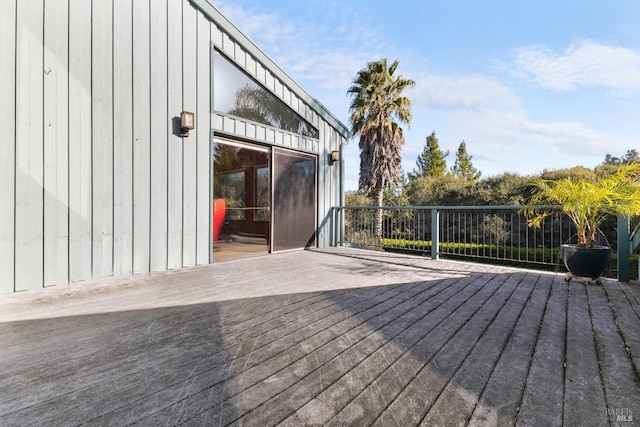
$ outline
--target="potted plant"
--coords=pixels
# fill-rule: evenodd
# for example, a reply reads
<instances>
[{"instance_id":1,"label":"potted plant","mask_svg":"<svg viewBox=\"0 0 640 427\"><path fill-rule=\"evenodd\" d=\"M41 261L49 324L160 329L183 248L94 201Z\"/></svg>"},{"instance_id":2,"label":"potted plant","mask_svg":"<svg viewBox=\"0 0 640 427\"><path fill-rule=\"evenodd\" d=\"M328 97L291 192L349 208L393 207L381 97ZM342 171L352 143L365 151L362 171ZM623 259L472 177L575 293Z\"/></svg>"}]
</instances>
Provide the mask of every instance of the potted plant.
<instances>
[{"instance_id":1,"label":"potted plant","mask_svg":"<svg viewBox=\"0 0 640 427\"><path fill-rule=\"evenodd\" d=\"M560 205L562 212L568 216L575 226L578 239L575 245L562 245L562 252L565 264L571 275L586 278L598 279L609 265L610 247L596 245L596 234L600 225L610 216L621 214L632 216L640 214L640 163L629 163L618 167L614 173L594 181L574 177L551 180L539 178L531 181L532 193L528 206L523 209L530 226L540 228L545 218L553 213L554 209L534 206L542 204Z\"/></svg>"}]
</instances>

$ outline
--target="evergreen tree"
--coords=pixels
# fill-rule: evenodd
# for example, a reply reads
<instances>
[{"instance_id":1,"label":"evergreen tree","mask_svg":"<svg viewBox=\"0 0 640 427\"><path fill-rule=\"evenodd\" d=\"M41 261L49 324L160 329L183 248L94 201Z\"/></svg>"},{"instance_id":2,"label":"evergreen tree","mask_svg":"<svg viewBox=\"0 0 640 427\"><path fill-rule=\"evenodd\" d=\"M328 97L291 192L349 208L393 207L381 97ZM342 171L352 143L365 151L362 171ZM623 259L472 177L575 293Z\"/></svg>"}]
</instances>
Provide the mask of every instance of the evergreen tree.
<instances>
[{"instance_id":1,"label":"evergreen tree","mask_svg":"<svg viewBox=\"0 0 640 427\"><path fill-rule=\"evenodd\" d=\"M412 180L421 177L430 177L439 178L444 176L446 171L446 162L445 158L449 155L449 150L444 153L440 150L438 140L434 130L431 135L426 138L426 145L416 162L417 168L414 172L409 174L409 178Z\"/></svg>"},{"instance_id":2,"label":"evergreen tree","mask_svg":"<svg viewBox=\"0 0 640 427\"><path fill-rule=\"evenodd\" d=\"M456 177L467 181L474 182L481 176L481 172L476 169L471 162L472 158L468 153L466 148L466 144L463 139L456 153L456 158L454 166L451 169L452 174Z\"/></svg>"},{"instance_id":3,"label":"evergreen tree","mask_svg":"<svg viewBox=\"0 0 640 427\"><path fill-rule=\"evenodd\" d=\"M605 164L620 165L630 163L640 162L640 156L637 150L632 149L627 151L625 155L620 158L614 156L610 154L606 154L605 159Z\"/></svg>"}]
</instances>

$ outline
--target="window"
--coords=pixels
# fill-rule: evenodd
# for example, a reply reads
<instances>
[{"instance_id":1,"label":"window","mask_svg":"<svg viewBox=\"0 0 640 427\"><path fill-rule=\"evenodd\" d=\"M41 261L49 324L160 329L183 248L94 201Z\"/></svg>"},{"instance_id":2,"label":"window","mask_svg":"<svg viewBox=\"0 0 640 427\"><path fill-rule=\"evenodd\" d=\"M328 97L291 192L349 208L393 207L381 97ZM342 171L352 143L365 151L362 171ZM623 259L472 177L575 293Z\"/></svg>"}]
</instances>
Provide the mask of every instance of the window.
<instances>
[{"instance_id":1,"label":"window","mask_svg":"<svg viewBox=\"0 0 640 427\"><path fill-rule=\"evenodd\" d=\"M213 110L233 115L267 125L313 138L319 138L319 131L295 112L281 100L245 73L228 59L216 50L214 54L213 93Z\"/></svg>"}]
</instances>

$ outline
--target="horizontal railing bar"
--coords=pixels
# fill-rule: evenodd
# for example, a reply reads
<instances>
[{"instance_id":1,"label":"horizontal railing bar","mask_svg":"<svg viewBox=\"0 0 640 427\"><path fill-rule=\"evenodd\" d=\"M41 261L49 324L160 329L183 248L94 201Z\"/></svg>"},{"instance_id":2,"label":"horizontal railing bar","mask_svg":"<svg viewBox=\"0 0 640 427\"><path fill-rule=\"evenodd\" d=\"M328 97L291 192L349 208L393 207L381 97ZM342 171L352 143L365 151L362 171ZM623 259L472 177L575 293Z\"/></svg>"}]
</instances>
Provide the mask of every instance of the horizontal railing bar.
<instances>
[{"instance_id":1,"label":"horizontal railing bar","mask_svg":"<svg viewBox=\"0 0 640 427\"><path fill-rule=\"evenodd\" d=\"M336 209L364 209L375 210L379 209L394 210L431 210L435 209L440 210L519 210L524 208L547 209L561 209L561 206L557 205L537 205L533 206L523 205L482 205L478 206L384 206L380 207L372 206L335 206Z\"/></svg>"}]
</instances>

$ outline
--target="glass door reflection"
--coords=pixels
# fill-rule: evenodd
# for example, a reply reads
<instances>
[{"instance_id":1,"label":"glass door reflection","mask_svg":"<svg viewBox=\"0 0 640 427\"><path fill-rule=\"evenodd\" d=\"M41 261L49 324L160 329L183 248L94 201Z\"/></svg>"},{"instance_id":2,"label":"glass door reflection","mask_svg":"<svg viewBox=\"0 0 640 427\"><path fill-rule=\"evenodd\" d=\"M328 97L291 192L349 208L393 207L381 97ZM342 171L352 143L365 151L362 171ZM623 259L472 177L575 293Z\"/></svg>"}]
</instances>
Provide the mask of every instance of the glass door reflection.
<instances>
[{"instance_id":1,"label":"glass door reflection","mask_svg":"<svg viewBox=\"0 0 640 427\"><path fill-rule=\"evenodd\" d=\"M268 149L240 144L216 141L214 160L213 211L213 257L215 261L244 257L251 255L267 253L269 249L270 211L270 166Z\"/></svg>"}]
</instances>

